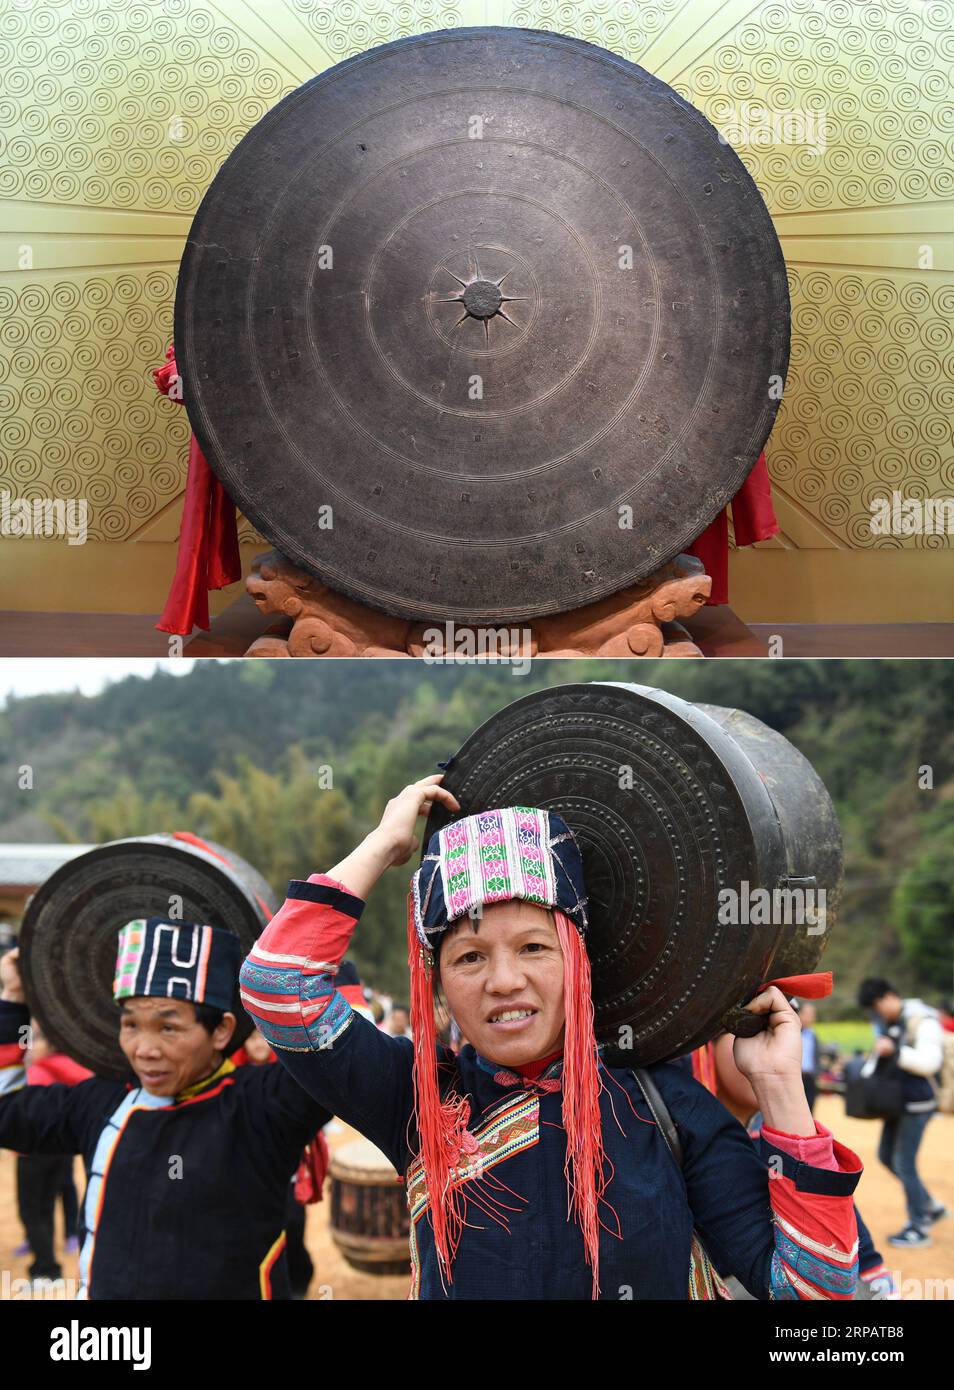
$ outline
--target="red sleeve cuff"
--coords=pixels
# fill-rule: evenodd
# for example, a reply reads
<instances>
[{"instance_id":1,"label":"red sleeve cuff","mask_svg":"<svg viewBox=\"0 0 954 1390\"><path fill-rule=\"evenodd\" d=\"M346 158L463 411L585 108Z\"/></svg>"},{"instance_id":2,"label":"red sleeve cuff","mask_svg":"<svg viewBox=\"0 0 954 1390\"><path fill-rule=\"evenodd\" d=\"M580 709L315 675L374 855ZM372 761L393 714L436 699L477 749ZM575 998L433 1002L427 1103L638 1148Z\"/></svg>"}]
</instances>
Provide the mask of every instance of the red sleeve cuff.
<instances>
[{"instance_id":1,"label":"red sleeve cuff","mask_svg":"<svg viewBox=\"0 0 954 1390\"><path fill-rule=\"evenodd\" d=\"M357 896L350 888L341 881L333 878L326 874L317 872L309 876L307 882L319 883L338 888L352 896Z\"/></svg>"},{"instance_id":2,"label":"red sleeve cuff","mask_svg":"<svg viewBox=\"0 0 954 1390\"><path fill-rule=\"evenodd\" d=\"M832 1132L815 1120L815 1136L794 1135L763 1125L763 1132L774 1146L789 1154L801 1162L816 1168L839 1171L840 1167L833 1149L833 1137Z\"/></svg>"},{"instance_id":3,"label":"red sleeve cuff","mask_svg":"<svg viewBox=\"0 0 954 1390\"><path fill-rule=\"evenodd\" d=\"M818 1170L825 1170L850 1176L856 1180L863 1170L863 1164L854 1152L835 1140L830 1130L815 1120L816 1136L795 1136L763 1125L761 1133L763 1146L796 1160L797 1164Z\"/></svg>"}]
</instances>

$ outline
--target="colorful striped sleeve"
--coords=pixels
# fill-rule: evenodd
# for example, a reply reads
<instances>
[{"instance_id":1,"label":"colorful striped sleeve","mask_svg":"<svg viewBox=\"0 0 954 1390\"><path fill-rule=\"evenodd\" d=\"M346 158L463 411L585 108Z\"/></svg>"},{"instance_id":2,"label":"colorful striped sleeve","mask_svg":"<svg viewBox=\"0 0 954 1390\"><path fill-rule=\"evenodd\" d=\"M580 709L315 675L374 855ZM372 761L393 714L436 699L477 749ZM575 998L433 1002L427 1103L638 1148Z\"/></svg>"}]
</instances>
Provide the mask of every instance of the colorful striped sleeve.
<instances>
[{"instance_id":1,"label":"colorful striped sleeve","mask_svg":"<svg viewBox=\"0 0 954 1390\"><path fill-rule=\"evenodd\" d=\"M291 880L285 901L247 957L240 974L241 1000L263 1035L276 1050L307 1052L331 1047L353 1020L354 1010L343 992L335 988L334 978L365 904L337 881L317 873L305 881Z\"/></svg>"},{"instance_id":2,"label":"colorful striped sleeve","mask_svg":"<svg viewBox=\"0 0 954 1390\"><path fill-rule=\"evenodd\" d=\"M858 1241L852 1196L863 1168L859 1159L816 1123L816 1135L797 1138L764 1128L756 1146L743 1128L705 1087L666 1063L651 1069L680 1132L684 1150L683 1174L695 1227L716 1270L722 1277L735 1276L752 1297L762 1300L836 1300L852 1298L857 1278Z\"/></svg>"},{"instance_id":3,"label":"colorful striped sleeve","mask_svg":"<svg viewBox=\"0 0 954 1390\"><path fill-rule=\"evenodd\" d=\"M353 987L335 988L335 977L364 904L341 883L322 873L303 881L291 881L287 899L247 957L240 974L242 1003L276 1053L279 1062L308 1094L375 1144L401 1173L409 1160L409 1127L413 1113L413 1045L410 1039L393 1037L378 1029L357 1002Z\"/></svg>"},{"instance_id":4,"label":"colorful striped sleeve","mask_svg":"<svg viewBox=\"0 0 954 1390\"><path fill-rule=\"evenodd\" d=\"M781 1300L841 1300L853 1298L858 1276L858 1233L852 1194L863 1168L854 1152L834 1140L830 1131L816 1121L816 1136L802 1137L787 1135L763 1125L759 1148L769 1172L769 1195L775 1227L774 1250L771 1261L769 1298Z\"/></svg>"}]
</instances>

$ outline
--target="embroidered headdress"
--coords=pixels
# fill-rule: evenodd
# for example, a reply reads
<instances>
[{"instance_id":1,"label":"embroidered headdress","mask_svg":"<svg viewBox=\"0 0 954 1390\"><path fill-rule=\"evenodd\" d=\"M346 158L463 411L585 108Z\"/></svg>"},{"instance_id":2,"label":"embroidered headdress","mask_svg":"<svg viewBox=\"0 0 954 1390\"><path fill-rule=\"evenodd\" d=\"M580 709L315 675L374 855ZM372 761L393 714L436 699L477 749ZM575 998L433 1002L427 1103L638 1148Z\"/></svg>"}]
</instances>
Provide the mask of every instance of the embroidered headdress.
<instances>
[{"instance_id":1,"label":"embroidered headdress","mask_svg":"<svg viewBox=\"0 0 954 1390\"><path fill-rule=\"evenodd\" d=\"M593 1019L589 962L583 938L589 922L580 850L572 831L557 813L523 806L492 809L455 821L433 835L408 895L408 940L411 983L411 1017L415 1051L414 1079L416 1123L429 1197L430 1215L442 1277L452 1281L451 1267L463 1226L461 1192L454 1176L470 1146L467 1128L470 1111L467 1099L453 1094L442 1099L438 1083L433 978L441 938L451 925L466 917L478 917L484 906L519 898L551 910L563 956L565 1020L563 1071L563 1119L567 1137L565 1172L572 1211L582 1230L587 1260L592 1267L594 1298L598 1292L599 1203L606 1185L599 1102L601 1085Z\"/></svg>"},{"instance_id":2,"label":"embroidered headdress","mask_svg":"<svg viewBox=\"0 0 954 1390\"><path fill-rule=\"evenodd\" d=\"M230 931L206 925L169 921L160 917L132 920L120 932L113 994L115 1000L146 996L168 997L198 1004L204 1003L228 1012L235 1009L238 978L242 957L242 950L238 937Z\"/></svg>"},{"instance_id":3,"label":"embroidered headdress","mask_svg":"<svg viewBox=\"0 0 954 1390\"><path fill-rule=\"evenodd\" d=\"M422 945L430 949L448 926L488 904L519 898L549 908L560 908L583 933L587 929L586 900L580 851L572 831L558 814L524 806L485 811L450 824L434 834L422 863L412 879L415 930Z\"/></svg>"}]
</instances>

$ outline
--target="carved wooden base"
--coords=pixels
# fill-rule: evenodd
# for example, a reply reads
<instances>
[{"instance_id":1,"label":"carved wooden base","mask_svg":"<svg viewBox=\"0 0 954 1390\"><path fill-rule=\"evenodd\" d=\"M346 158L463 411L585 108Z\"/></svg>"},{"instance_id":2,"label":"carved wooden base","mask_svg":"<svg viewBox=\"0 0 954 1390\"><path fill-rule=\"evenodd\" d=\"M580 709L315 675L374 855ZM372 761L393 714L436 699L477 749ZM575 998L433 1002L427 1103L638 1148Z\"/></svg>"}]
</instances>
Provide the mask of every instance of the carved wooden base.
<instances>
[{"instance_id":1,"label":"carved wooden base","mask_svg":"<svg viewBox=\"0 0 954 1390\"><path fill-rule=\"evenodd\" d=\"M543 656L687 657L703 655L678 620L691 618L706 602L712 585L699 560L684 554L665 565L640 584L581 608L521 625L472 627L443 622L419 623L382 614L325 586L320 580L290 562L276 550L257 556L245 587L263 614L277 614L293 621L286 638L277 627L251 644L246 655L260 657L419 657L433 660L471 657L495 660Z\"/></svg>"}]
</instances>

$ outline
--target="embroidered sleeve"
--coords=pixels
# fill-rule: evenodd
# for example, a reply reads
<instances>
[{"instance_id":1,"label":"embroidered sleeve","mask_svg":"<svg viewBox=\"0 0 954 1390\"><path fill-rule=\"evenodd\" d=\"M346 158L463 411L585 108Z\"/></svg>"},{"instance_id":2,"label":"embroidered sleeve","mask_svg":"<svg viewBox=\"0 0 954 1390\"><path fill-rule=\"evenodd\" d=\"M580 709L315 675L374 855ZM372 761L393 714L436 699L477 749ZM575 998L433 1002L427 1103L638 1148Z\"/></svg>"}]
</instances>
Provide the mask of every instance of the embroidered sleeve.
<instances>
[{"instance_id":1,"label":"embroidered sleeve","mask_svg":"<svg viewBox=\"0 0 954 1390\"><path fill-rule=\"evenodd\" d=\"M816 1137L793 1137L763 1126L760 1147L769 1172L769 1194L775 1226L774 1250L771 1263L770 1298L784 1300L852 1299L858 1275L858 1234L852 1194L862 1171L861 1162L853 1152L835 1141L830 1131L816 1121Z\"/></svg>"},{"instance_id":2,"label":"embroidered sleeve","mask_svg":"<svg viewBox=\"0 0 954 1390\"><path fill-rule=\"evenodd\" d=\"M753 1296L760 1299L831 1300L852 1298L857 1279L858 1243L852 1195L863 1168L858 1158L819 1127L815 1137L798 1139L763 1131L757 1149L740 1124L700 1084L678 1075L674 1069L656 1068L653 1075L667 1087L664 1093L685 1145L684 1179L695 1225L720 1276L734 1275ZM835 1167L814 1166L827 1157Z\"/></svg>"},{"instance_id":3,"label":"embroidered sleeve","mask_svg":"<svg viewBox=\"0 0 954 1390\"><path fill-rule=\"evenodd\" d=\"M774 1129L763 1124L760 1132L766 1135L772 1144L808 1166L835 1171L842 1171L841 1165L834 1152L834 1142L832 1132L815 1120L816 1133L812 1136L798 1136ZM842 1150L843 1155L849 1151Z\"/></svg>"},{"instance_id":4,"label":"embroidered sleeve","mask_svg":"<svg viewBox=\"0 0 954 1390\"><path fill-rule=\"evenodd\" d=\"M268 1042L278 1051L309 1051L331 1047L353 1020L353 1009L341 991L335 989L333 979L348 947L352 932L365 904L333 879L317 873L305 881L291 880L285 902L256 943L245 962L240 977L242 1003Z\"/></svg>"},{"instance_id":5,"label":"embroidered sleeve","mask_svg":"<svg viewBox=\"0 0 954 1390\"><path fill-rule=\"evenodd\" d=\"M412 1041L383 1033L333 983L365 903L328 875L314 874L306 881L291 881L287 899L247 957L240 974L242 1002L283 1065L310 1096L371 1140L402 1173L408 1158L408 1126L413 1112Z\"/></svg>"},{"instance_id":6,"label":"embroidered sleeve","mask_svg":"<svg viewBox=\"0 0 954 1390\"><path fill-rule=\"evenodd\" d=\"M842 1171L834 1151L835 1145L830 1131L816 1121L816 1137L797 1137L798 1150L793 1150L785 1141L780 1145L794 1156L817 1167L835 1171ZM855 1204L855 1214L858 1236L859 1277L866 1280L884 1273L883 1258L875 1246L872 1236ZM770 1141L795 1139L776 1130L766 1129ZM761 1116L758 1124L750 1136L757 1144L761 1130ZM838 1146L843 1154L848 1152Z\"/></svg>"}]
</instances>

